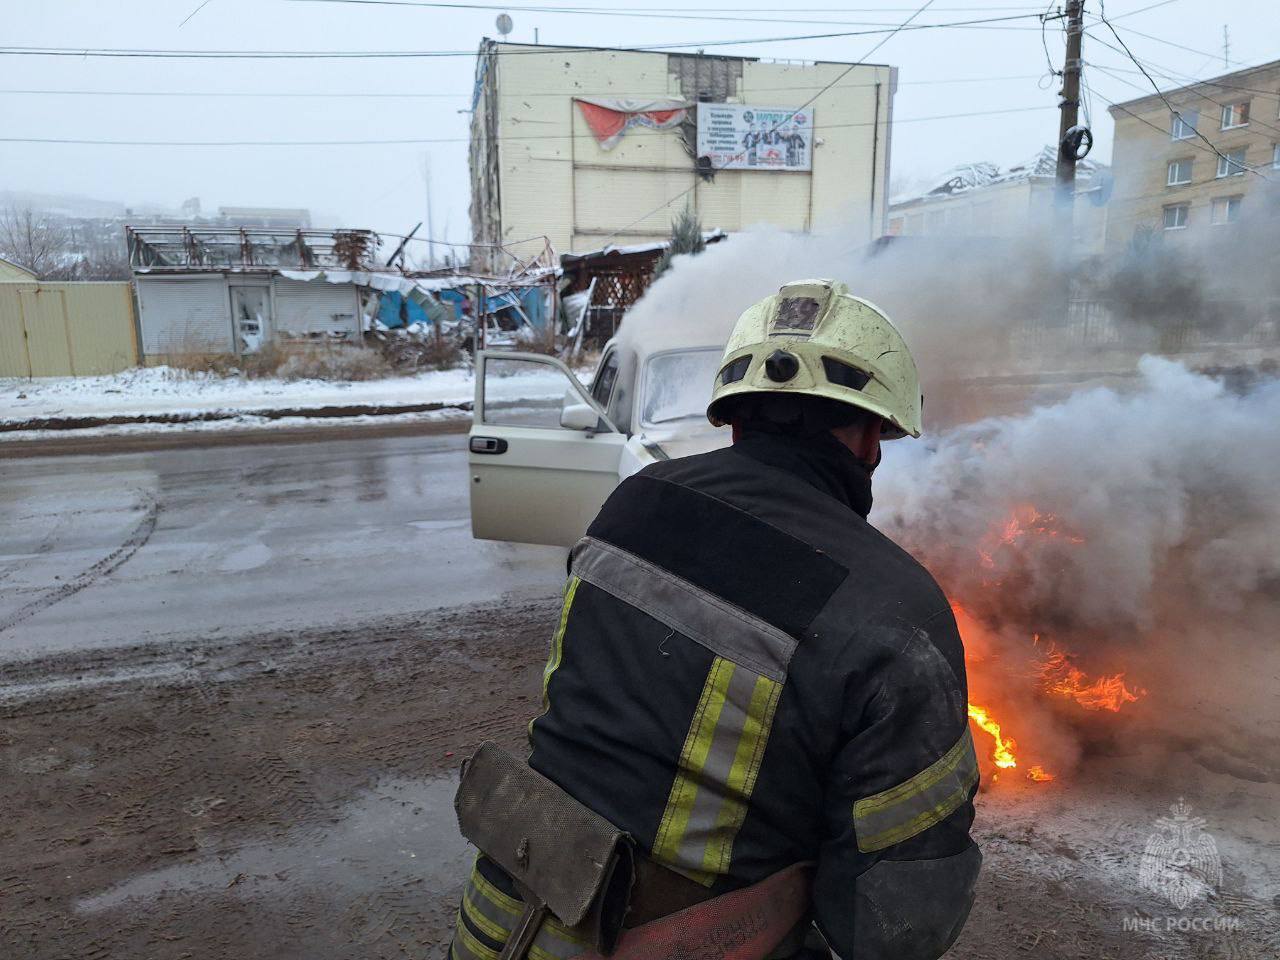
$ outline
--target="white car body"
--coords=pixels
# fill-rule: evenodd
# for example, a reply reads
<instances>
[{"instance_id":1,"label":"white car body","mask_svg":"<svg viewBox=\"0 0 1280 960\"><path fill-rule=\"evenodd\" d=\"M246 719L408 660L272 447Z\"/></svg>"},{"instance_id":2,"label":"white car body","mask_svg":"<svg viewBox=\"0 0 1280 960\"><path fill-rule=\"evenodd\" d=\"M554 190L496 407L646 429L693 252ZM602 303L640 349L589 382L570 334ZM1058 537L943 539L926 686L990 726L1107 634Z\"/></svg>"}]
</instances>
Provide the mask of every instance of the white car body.
<instances>
[{"instance_id":1,"label":"white car body","mask_svg":"<svg viewBox=\"0 0 1280 960\"><path fill-rule=\"evenodd\" d=\"M476 538L570 546L580 538L606 498L622 480L652 462L711 450L729 444L728 430L712 428L704 413L722 354L721 345L668 343L663 349L645 350L618 338L607 344L588 388L560 360L540 354L482 351L476 357L476 395L469 440L470 490L472 530Z\"/></svg>"}]
</instances>

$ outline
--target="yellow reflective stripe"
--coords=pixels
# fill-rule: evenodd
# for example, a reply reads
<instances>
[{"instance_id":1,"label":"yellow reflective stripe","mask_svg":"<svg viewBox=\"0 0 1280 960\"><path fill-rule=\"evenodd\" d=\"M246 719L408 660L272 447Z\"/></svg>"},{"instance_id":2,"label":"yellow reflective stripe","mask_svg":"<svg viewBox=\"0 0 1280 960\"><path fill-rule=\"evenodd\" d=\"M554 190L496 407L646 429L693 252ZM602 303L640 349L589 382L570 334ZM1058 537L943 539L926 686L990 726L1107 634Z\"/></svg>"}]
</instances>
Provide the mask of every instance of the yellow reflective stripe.
<instances>
[{"instance_id":1,"label":"yellow reflective stripe","mask_svg":"<svg viewBox=\"0 0 1280 960\"><path fill-rule=\"evenodd\" d=\"M510 928L504 927L496 920L486 915L484 905L477 902L475 898L479 895L474 885L469 884L464 894L461 906L468 919L485 934L500 942L504 942L510 934Z\"/></svg>"},{"instance_id":2,"label":"yellow reflective stripe","mask_svg":"<svg viewBox=\"0 0 1280 960\"><path fill-rule=\"evenodd\" d=\"M783 685L767 677L760 676L756 680L747 712L743 733L738 743L727 786L727 795L719 815L714 835L708 843L703 860L703 867L706 872L720 875L727 872L731 858L733 842L746 817L749 799L753 792L776 708Z\"/></svg>"},{"instance_id":3,"label":"yellow reflective stripe","mask_svg":"<svg viewBox=\"0 0 1280 960\"><path fill-rule=\"evenodd\" d=\"M522 902L510 897L487 881L476 867L473 871L472 882L480 893L484 895L486 899L505 912L517 918L522 913L524 906Z\"/></svg>"},{"instance_id":4,"label":"yellow reflective stripe","mask_svg":"<svg viewBox=\"0 0 1280 960\"><path fill-rule=\"evenodd\" d=\"M542 708L539 716L545 715L550 708L549 697L549 685L552 677L561 664L563 653L563 640L571 607L581 580L578 576L571 576L566 585L561 614L556 631L553 636L548 660L544 668L542 688ZM538 718L536 716L529 724L528 731L531 737L534 724Z\"/></svg>"},{"instance_id":5,"label":"yellow reflective stripe","mask_svg":"<svg viewBox=\"0 0 1280 960\"><path fill-rule=\"evenodd\" d=\"M697 782L709 751L719 717L723 709L729 681L735 665L717 656L713 661L681 753L677 771L652 850L653 857L672 867L680 862L681 850L697 791ZM697 878L701 882L710 882L703 878Z\"/></svg>"},{"instance_id":6,"label":"yellow reflective stripe","mask_svg":"<svg viewBox=\"0 0 1280 960\"><path fill-rule=\"evenodd\" d=\"M463 908L467 910L467 917L486 934L498 941L505 942L524 911L525 903L507 895L487 881L478 869L474 870L463 899ZM588 946L587 942L553 917L548 917L543 923L536 940L529 953L531 960L560 960L582 953ZM503 913L510 921L509 928L491 914L485 914L484 905L474 900L473 896L483 897L485 902Z\"/></svg>"},{"instance_id":7,"label":"yellow reflective stripe","mask_svg":"<svg viewBox=\"0 0 1280 960\"><path fill-rule=\"evenodd\" d=\"M455 924L455 950L458 944L481 960L497 960L500 951L494 950L479 942L467 929L460 912Z\"/></svg>"},{"instance_id":8,"label":"yellow reflective stripe","mask_svg":"<svg viewBox=\"0 0 1280 960\"><path fill-rule=\"evenodd\" d=\"M667 804L651 851L654 858L665 866L707 886L728 871L734 841L746 817L783 684L719 656L713 660L683 748Z\"/></svg>"},{"instance_id":9,"label":"yellow reflective stripe","mask_svg":"<svg viewBox=\"0 0 1280 960\"><path fill-rule=\"evenodd\" d=\"M907 840L944 820L964 803L978 778L977 758L973 746L971 732L967 725L956 744L935 762L915 776L894 787L854 803L853 814L859 851L873 852Z\"/></svg>"}]
</instances>

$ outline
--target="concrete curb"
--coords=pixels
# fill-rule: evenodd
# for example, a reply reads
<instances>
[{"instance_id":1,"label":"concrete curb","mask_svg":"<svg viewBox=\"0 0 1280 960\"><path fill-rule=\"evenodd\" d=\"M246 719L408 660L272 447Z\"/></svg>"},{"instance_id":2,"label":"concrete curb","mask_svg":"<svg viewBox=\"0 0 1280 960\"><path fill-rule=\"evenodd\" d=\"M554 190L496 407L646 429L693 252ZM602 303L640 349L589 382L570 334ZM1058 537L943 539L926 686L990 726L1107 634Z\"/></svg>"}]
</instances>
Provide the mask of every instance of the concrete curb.
<instances>
[{"instance_id":1,"label":"concrete curb","mask_svg":"<svg viewBox=\"0 0 1280 960\"><path fill-rule=\"evenodd\" d=\"M328 419L364 416L382 416L450 410L464 413L472 411L473 401L386 405L366 404L334 405L311 407L224 409L175 413L141 414L123 414L103 416L44 417L0 421L0 433L43 430L73 431L107 426L141 424L159 424L180 425L190 423L233 420L244 417L267 419L302 418Z\"/></svg>"}]
</instances>

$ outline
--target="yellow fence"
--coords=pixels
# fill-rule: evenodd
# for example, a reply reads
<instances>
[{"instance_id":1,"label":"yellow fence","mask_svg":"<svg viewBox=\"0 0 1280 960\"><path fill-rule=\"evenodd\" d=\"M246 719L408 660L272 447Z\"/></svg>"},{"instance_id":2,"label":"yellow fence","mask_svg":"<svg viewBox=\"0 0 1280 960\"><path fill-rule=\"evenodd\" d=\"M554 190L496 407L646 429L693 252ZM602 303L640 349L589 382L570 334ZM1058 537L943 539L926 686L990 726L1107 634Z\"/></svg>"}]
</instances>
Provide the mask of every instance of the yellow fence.
<instances>
[{"instance_id":1,"label":"yellow fence","mask_svg":"<svg viewBox=\"0 0 1280 960\"><path fill-rule=\"evenodd\" d=\"M108 374L138 365L141 359L130 282L67 282L23 283L0 283L0 377L78 376Z\"/></svg>"}]
</instances>

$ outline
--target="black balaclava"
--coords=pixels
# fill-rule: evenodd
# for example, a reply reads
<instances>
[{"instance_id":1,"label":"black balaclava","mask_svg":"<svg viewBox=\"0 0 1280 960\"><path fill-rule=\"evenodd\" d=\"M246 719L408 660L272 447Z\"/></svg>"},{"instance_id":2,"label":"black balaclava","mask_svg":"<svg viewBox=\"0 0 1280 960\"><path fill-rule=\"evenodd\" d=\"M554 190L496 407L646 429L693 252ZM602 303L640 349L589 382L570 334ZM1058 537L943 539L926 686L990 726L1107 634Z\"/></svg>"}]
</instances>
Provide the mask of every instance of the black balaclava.
<instances>
[{"instance_id":1,"label":"black balaclava","mask_svg":"<svg viewBox=\"0 0 1280 960\"><path fill-rule=\"evenodd\" d=\"M727 412L740 433L734 449L757 460L790 472L839 500L860 516L867 517L872 505L871 476L878 463L868 463L860 459L829 431L854 424L866 414L851 405L825 398L779 394L753 394L734 399L734 406Z\"/></svg>"}]
</instances>

